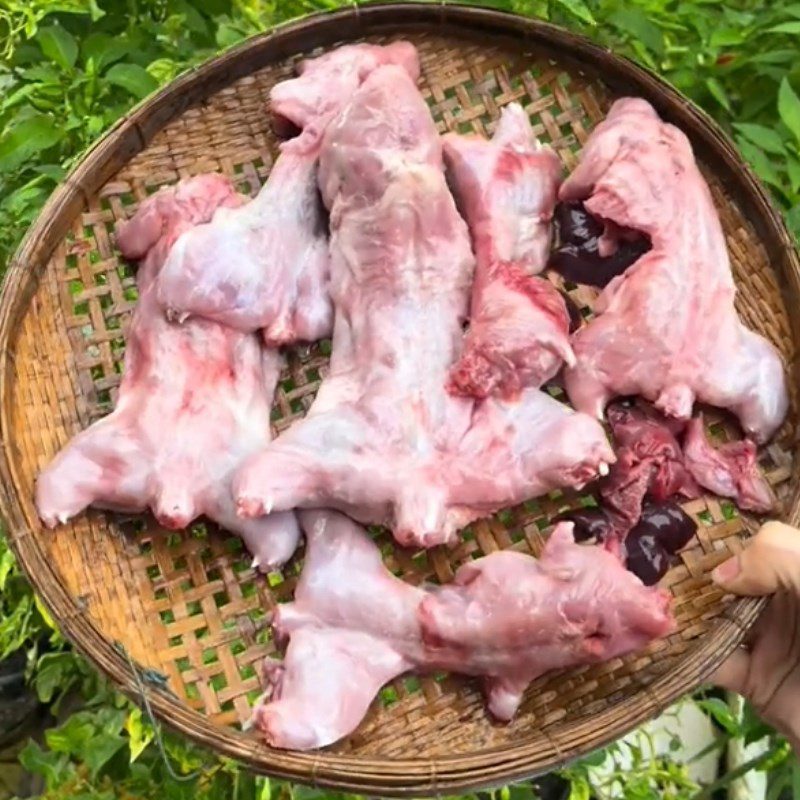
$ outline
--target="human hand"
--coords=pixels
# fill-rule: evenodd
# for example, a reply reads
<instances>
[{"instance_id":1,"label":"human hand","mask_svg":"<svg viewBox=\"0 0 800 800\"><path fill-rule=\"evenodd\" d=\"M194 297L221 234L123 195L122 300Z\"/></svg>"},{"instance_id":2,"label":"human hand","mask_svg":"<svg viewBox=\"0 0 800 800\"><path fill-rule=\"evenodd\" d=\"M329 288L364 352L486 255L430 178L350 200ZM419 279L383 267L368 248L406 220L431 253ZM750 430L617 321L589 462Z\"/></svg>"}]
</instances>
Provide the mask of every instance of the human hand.
<instances>
[{"instance_id":1,"label":"human hand","mask_svg":"<svg viewBox=\"0 0 800 800\"><path fill-rule=\"evenodd\" d=\"M749 700L761 717L789 739L796 753L800 753L800 530L778 522L769 522L763 526L749 547L717 568L712 575L713 580L725 590L738 595L762 596L773 595L768 606L751 631L745 645L736 650L712 677L712 682L726 689L737 692Z\"/></svg>"}]
</instances>

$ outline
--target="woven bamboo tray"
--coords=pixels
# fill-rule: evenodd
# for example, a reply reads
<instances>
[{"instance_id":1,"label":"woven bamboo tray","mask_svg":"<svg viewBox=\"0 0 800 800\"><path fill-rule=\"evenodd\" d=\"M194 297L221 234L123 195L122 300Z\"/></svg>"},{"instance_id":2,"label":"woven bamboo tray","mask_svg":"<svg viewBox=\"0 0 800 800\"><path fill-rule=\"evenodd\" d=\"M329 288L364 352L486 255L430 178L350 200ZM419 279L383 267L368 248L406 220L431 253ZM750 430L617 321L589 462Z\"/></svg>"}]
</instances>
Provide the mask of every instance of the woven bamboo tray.
<instances>
[{"instance_id":1,"label":"woven bamboo tray","mask_svg":"<svg viewBox=\"0 0 800 800\"><path fill-rule=\"evenodd\" d=\"M509 781L545 771L618 737L694 687L735 647L762 607L759 601L724 599L708 580L709 570L739 548L757 521L741 518L731 506L710 497L685 505L700 525L698 537L664 581L675 595L679 632L636 656L541 679L532 686L517 718L507 727L490 723L475 683L443 676L400 679L385 691L355 735L331 749L308 754L274 751L240 728L259 689L258 662L274 650L266 620L271 606L290 597L302 559L265 578L254 573L238 541L203 523L177 535L160 529L149 519L123 520L93 510L53 532L41 529L32 502L35 475L72 436L111 409L119 385L124 327L136 297L132 273L115 252L112 231L148 194L187 175L220 170L253 195L264 182L277 149L266 111L269 88L289 75L299 55L346 41L408 38L418 46L423 62L422 87L440 129L490 134L502 106L514 100L524 104L540 137L554 146L571 169L581 145L616 95L640 94L689 135L710 183L726 231L744 320L778 345L794 376L799 315L786 312L800 307L800 264L782 222L748 168L718 129L674 90L642 69L554 26L474 7L404 4L359 6L303 19L258 37L184 76L121 120L92 150L55 194L10 265L0 307L0 356L2 508L13 546L28 575L64 632L103 672L140 700L130 660L165 675L166 685L146 684L154 714L191 738L271 775L381 796L436 794ZM384 539L387 563L411 582L448 580L463 561L503 547L538 553L552 516L580 499L554 494L471 526L461 544L424 553L403 552ZM328 347L292 351L276 399L272 421L277 432L305 413L326 370ZM763 464L784 505L783 519L800 522L798 463L794 460L796 403L789 422L763 456ZM575 302L590 309L593 292L567 285ZM729 431L726 419L711 418L718 431Z\"/></svg>"}]
</instances>

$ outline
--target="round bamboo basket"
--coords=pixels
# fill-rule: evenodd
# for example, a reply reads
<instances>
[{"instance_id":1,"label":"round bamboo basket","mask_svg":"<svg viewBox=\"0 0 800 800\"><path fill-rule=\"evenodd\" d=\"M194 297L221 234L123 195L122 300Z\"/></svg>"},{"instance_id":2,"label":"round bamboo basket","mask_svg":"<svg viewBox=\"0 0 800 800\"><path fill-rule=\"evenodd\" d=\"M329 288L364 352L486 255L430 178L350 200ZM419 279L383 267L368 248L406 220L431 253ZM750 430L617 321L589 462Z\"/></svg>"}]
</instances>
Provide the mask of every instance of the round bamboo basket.
<instances>
[{"instance_id":1,"label":"round bamboo basket","mask_svg":"<svg viewBox=\"0 0 800 800\"><path fill-rule=\"evenodd\" d=\"M140 702L143 688L156 717L198 742L269 775L377 796L430 795L507 782L549 770L615 739L698 685L739 642L762 608L759 601L724 598L708 579L709 570L740 548L757 523L710 496L684 506L698 522L698 535L663 582L674 595L679 631L636 656L542 678L531 687L518 716L507 726L491 724L475 683L449 675L399 679L382 693L355 734L330 749L305 754L273 750L240 728L259 689L258 662L274 650L267 622L270 608L290 597L302 560L301 555L280 573L257 576L237 540L202 522L178 534L159 529L151 519L123 519L91 510L53 532L40 527L32 501L35 476L71 437L112 408L120 378L124 327L136 298L133 274L114 250L113 227L158 187L192 174L220 170L253 195L264 181L277 151L265 106L271 85L289 76L298 57L347 41L409 39L419 47L423 66L421 85L440 130L490 134L502 107L513 100L525 105L541 138L552 143L570 170L582 145L615 96L642 95L690 137L720 210L739 290L738 307L745 322L777 344L794 379L799 316L786 311L800 307L800 264L779 214L729 141L710 120L656 76L584 39L547 24L477 7L400 3L362 6L305 18L257 37L183 76L122 119L87 155L51 199L10 265L0 305L2 452L2 509L15 553L63 632L99 669ZM419 553L401 551L384 539L387 564L410 581L447 581L463 561L503 547L538 553L552 517L580 499L555 493L471 526L460 545ZM274 406L273 423L277 432L305 413L326 370L328 348L324 344L290 353ZM795 397L789 420L761 461L783 504L783 519L800 522L795 436ZM567 285L579 306L591 308L593 292ZM717 414L708 420L718 433L734 432L730 422Z\"/></svg>"}]
</instances>

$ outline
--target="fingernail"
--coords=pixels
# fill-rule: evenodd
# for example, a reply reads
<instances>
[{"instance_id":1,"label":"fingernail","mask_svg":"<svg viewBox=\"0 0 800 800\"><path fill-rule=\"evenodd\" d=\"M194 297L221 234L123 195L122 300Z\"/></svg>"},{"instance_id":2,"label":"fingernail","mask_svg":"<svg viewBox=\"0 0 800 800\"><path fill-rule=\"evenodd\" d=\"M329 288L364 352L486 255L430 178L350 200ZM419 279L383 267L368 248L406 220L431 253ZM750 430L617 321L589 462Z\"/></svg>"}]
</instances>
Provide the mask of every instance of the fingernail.
<instances>
[{"instance_id":1,"label":"fingernail","mask_svg":"<svg viewBox=\"0 0 800 800\"><path fill-rule=\"evenodd\" d=\"M734 556L724 562L714 569L711 575L712 579L715 583L724 584L731 582L738 576L741 571L741 564L738 556Z\"/></svg>"}]
</instances>

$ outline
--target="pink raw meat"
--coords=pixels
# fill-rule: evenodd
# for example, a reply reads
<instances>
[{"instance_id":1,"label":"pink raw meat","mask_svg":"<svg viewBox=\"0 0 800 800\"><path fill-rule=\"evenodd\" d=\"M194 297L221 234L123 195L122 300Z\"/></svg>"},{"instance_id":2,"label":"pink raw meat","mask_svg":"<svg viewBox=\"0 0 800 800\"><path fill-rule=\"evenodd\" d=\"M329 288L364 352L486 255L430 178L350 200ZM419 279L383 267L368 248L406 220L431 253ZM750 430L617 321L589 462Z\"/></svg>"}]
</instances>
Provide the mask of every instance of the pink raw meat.
<instances>
[{"instance_id":1,"label":"pink raw meat","mask_svg":"<svg viewBox=\"0 0 800 800\"><path fill-rule=\"evenodd\" d=\"M483 678L490 711L502 721L514 717L528 683L549 671L607 660L640 649L675 629L666 592L644 586L615 556L599 547L575 545L570 522L557 525L539 559L505 550L463 565L451 585L425 590L404 583L384 568L378 548L357 524L337 513L304 511L299 514L308 540L308 554L292 603L279 606L273 622L278 636L289 641L284 662L268 660L265 669L267 692L254 711L254 722L272 746L304 750L325 746L351 733L361 721L381 686L403 672L446 670Z\"/></svg>"},{"instance_id":2,"label":"pink raw meat","mask_svg":"<svg viewBox=\"0 0 800 800\"><path fill-rule=\"evenodd\" d=\"M465 336L462 353L451 373L450 388L452 392L481 398L493 395L512 397L528 386L539 387L556 374L563 363L575 364L569 341L569 317L563 298L549 281L535 277L546 266L551 236L550 227L561 174L561 165L554 151L537 143L528 118L519 103L506 106L491 141L475 136L446 135L443 141L445 162L457 202L470 227L477 263L472 294L469 331Z\"/></svg>"},{"instance_id":3,"label":"pink raw meat","mask_svg":"<svg viewBox=\"0 0 800 800\"><path fill-rule=\"evenodd\" d=\"M298 422L240 470L235 486L241 514L251 515L297 507L335 507L362 521L392 525L399 542L429 546L451 539L461 526L500 507L561 487L583 485L614 459L600 424L585 415L577 415L542 392L528 390L514 403L453 398L444 387L458 348L469 295L473 264L467 231L444 181L440 140L428 109L407 72L387 65L371 74L327 133L321 152L320 177L323 197L331 212L332 292L336 313L330 370L307 417Z\"/></svg>"},{"instance_id":4,"label":"pink raw meat","mask_svg":"<svg viewBox=\"0 0 800 800\"><path fill-rule=\"evenodd\" d=\"M684 442L684 457L686 466L700 485L720 496L734 499L740 508L765 513L774 509L775 498L769 485L757 465L757 446L748 440L730 442L715 448L708 440L701 415L689 421Z\"/></svg>"},{"instance_id":5,"label":"pink raw meat","mask_svg":"<svg viewBox=\"0 0 800 800\"><path fill-rule=\"evenodd\" d=\"M277 83L270 92L270 110L282 128L291 127L303 132L294 142L299 149L312 150L317 148L328 125L341 111L343 102L347 102L369 74L382 65L395 64L403 68L416 83L420 73L419 59L416 49L410 42L398 41L385 46L358 44L341 46L313 59L303 59L297 66L298 77Z\"/></svg>"},{"instance_id":6,"label":"pink raw meat","mask_svg":"<svg viewBox=\"0 0 800 800\"><path fill-rule=\"evenodd\" d=\"M414 46L403 42L385 47L370 45L346 46L300 65L301 76L275 85L272 91L273 112L291 117L305 131L300 137L284 144L267 181L255 199L239 208L220 210L208 224L196 226L178 239L158 277L158 299L172 317L182 321L189 316L201 316L250 333L262 328L266 343L275 346L323 338L331 333L333 315L329 292L329 253L325 221L317 185L318 145L312 147L364 78L381 63L401 62L415 79L418 75L418 62ZM324 84L324 94L319 93L321 80Z\"/></svg>"},{"instance_id":7,"label":"pink raw meat","mask_svg":"<svg viewBox=\"0 0 800 800\"><path fill-rule=\"evenodd\" d=\"M642 395L671 417L689 419L695 399L734 412L747 433L762 443L778 429L789 407L782 359L772 345L742 324L734 307L735 288L722 228L708 187L695 162L689 140L676 128L662 122L647 101L628 98L615 102L606 120L595 129L585 146L578 167L560 188L561 201L585 200L587 210L600 219L648 235L653 248L607 286L594 306L598 316L573 336L572 344L578 364L565 372L565 386L576 409L600 417L607 402L616 395Z\"/></svg>"},{"instance_id":8,"label":"pink raw meat","mask_svg":"<svg viewBox=\"0 0 800 800\"><path fill-rule=\"evenodd\" d=\"M332 324L332 309L328 292L329 256L323 211L318 195L316 156L284 151L278 158L265 185L254 199L240 207L221 209L209 223L195 227L180 237L171 251L158 279L158 300L171 318L203 317L248 333L262 329L265 342L272 347L300 341L312 341L329 336Z\"/></svg>"},{"instance_id":9,"label":"pink raw meat","mask_svg":"<svg viewBox=\"0 0 800 800\"><path fill-rule=\"evenodd\" d=\"M225 178L218 175L205 175L185 180L145 200L131 221L121 225L116 240L125 258L143 259L137 274L139 297L128 329L124 371L116 410L76 436L38 477L35 502L41 518L49 528L66 521L90 505L115 511L140 512L150 508L161 524L172 529L182 528L202 514L242 537L262 567L282 563L293 553L300 535L292 512L245 520L236 516L231 490L231 474L244 458L268 444L270 403L280 370L280 357L275 350L262 349L257 338L202 319L179 327L166 321L155 297L155 278L172 245L183 232L210 219L218 208L234 208L244 201Z\"/></svg>"},{"instance_id":10,"label":"pink raw meat","mask_svg":"<svg viewBox=\"0 0 800 800\"><path fill-rule=\"evenodd\" d=\"M684 464L683 454L677 438L685 423L665 418L653 408L641 403L633 406L614 404L608 407L608 417L616 447L617 462L612 465L609 476L602 484L600 490L606 508L610 513L616 531L623 536L640 520L643 499L648 495L660 503L676 495L691 499L700 496L700 491L691 474Z\"/></svg>"}]
</instances>

